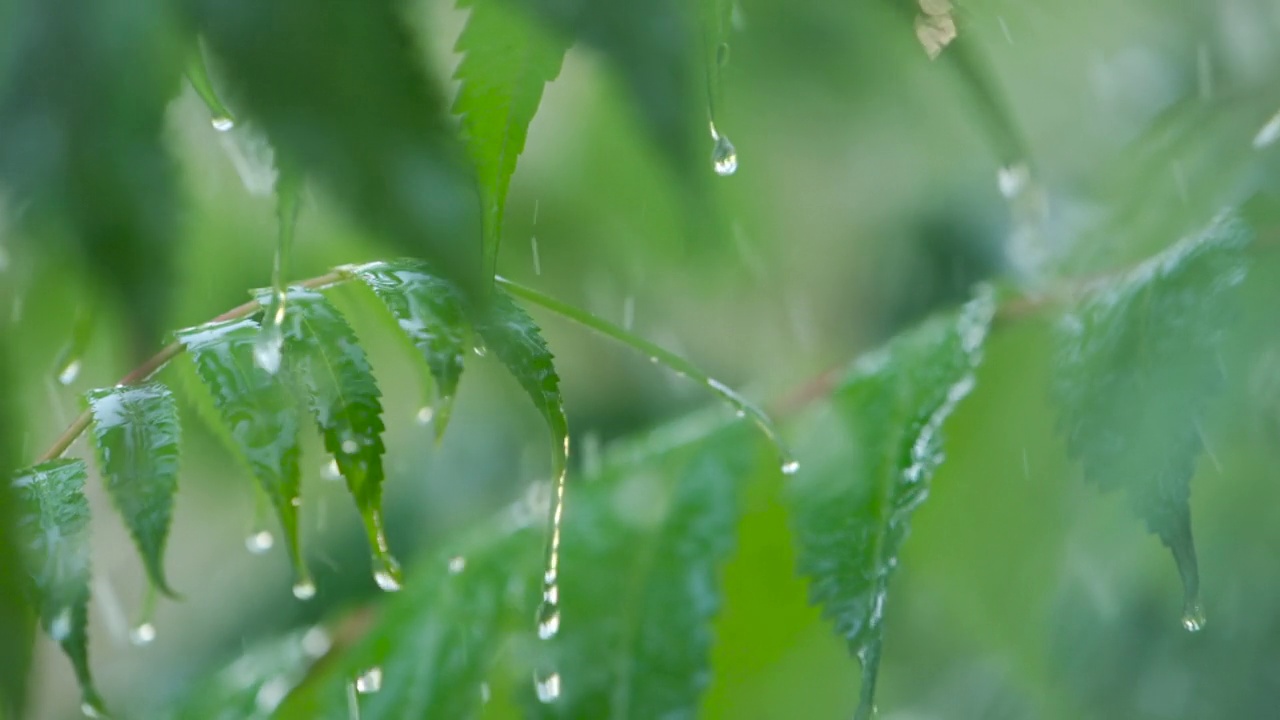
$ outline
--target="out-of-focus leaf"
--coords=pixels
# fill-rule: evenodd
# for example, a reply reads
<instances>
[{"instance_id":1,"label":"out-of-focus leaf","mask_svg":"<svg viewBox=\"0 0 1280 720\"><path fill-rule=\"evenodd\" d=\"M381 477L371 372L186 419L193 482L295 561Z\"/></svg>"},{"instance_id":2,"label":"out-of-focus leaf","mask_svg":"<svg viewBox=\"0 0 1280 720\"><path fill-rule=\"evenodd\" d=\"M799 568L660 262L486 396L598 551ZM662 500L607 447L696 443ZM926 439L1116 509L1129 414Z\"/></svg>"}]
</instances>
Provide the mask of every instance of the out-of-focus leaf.
<instances>
[{"instance_id":1,"label":"out-of-focus leaf","mask_svg":"<svg viewBox=\"0 0 1280 720\"><path fill-rule=\"evenodd\" d=\"M28 203L25 220L31 232L68 243L83 259L86 270L120 300L136 331L135 352L149 354L163 321L173 274L168 269L177 228L177 175L161 140L165 106L178 87L183 53L170 4L161 0L105 0L86 4L67 0L24 0L12 12L12 21L0 31L0 46L14 48L0 80L0 184L7 185L20 207Z\"/></svg>"},{"instance_id":2,"label":"out-of-focus leaf","mask_svg":"<svg viewBox=\"0 0 1280 720\"><path fill-rule=\"evenodd\" d=\"M24 568L17 528L19 513L17 498L9 482L0 482L0 637L7 638L0 646L0 718L23 718L26 693L26 683L30 665L34 630L34 616L27 602L31 594L30 581ZM10 397L0 398L0 477L10 478L14 469L11 439L17 436ZM6 342L0 342L0 382L9 380Z\"/></svg>"},{"instance_id":3,"label":"out-of-focus leaf","mask_svg":"<svg viewBox=\"0 0 1280 720\"><path fill-rule=\"evenodd\" d=\"M858 718L870 718L883 640L883 622L888 586L915 509L926 499L932 474L944 458L941 426L972 388L995 307L992 293L985 291L959 311L937 317L897 337L887 346L857 361L850 375L826 406L796 433L804 441L798 451L802 466L789 491L801 572L811 578L810 599L820 604L863 667Z\"/></svg>"},{"instance_id":4,"label":"out-of-focus leaf","mask_svg":"<svg viewBox=\"0 0 1280 720\"><path fill-rule=\"evenodd\" d=\"M332 642L327 632L317 626L259 643L245 652L228 665L192 687L180 700L153 716L157 720L266 720L289 693L306 675L313 666L330 648Z\"/></svg>"},{"instance_id":5,"label":"out-of-focus leaf","mask_svg":"<svg viewBox=\"0 0 1280 720\"><path fill-rule=\"evenodd\" d=\"M490 277L495 270L502 231L505 203L511 177L525 145L529 125L541 101L544 85L557 77L570 39L539 26L507 0L459 0L459 7L470 7L467 24L458 39L455 51L464 54L454 76L460 83L452 111L461 116L467 145L477 168L483 202L483 222L485 273Z\"/></svg>"},{"instance_id":6,"label":"out-of-focus leaf","mask_svg":"<svg viewBox=\"0 0 1280 720\"><path fill-rule=\"evenodd\" d=\"M344 0L185 0L185 4L243 106L241 113L264 130L277 151L296 161L300 170L326 188L347 212L405 253L430 259L442 273L470 292L478 288L480 273L480 211L476 185L446 115L442 94L423 67L424 58L400 15L400 4L386 0L355 3Z\"/></svg>"},{"instance_id":7,"label":"out-of-focus leaf","mask_svg":"<svg viewBox=\"0 0 1280 720\"><path fill-rule=\"evenodd\" d=\"M81 460L54 460L21 471L13 484L19 499L19 538L26 546L26 565L35 582L36 602L42 627L59 644L70 659L79 682L86 711L103 715L103 704L93 684L88 660L87 605L90 594L90 559L89 506L83 492L88 470Z\"/></svg>"},{"instance_id":8,"label":"out-of-focus leaf","mask_svg":"<svg viewBox=\"0 0 1280 720\"><path fill-rule=\"evenodd\" d=\"M323 666L291 695L275 716L284 719L329 718L343 720L356 714L364 720L411 718L477 718L490 690L487 681L497 653L513 623L527 627L531 619L525 591L536 575L538 541L535 533L524 528L527 520L501 513L497 521L481 528L473 540L456 545L430 564L417 567L405 592L389 602L371 631L351 649Z\"/></svg>"},{"instance_id":9,"label":"out-of-focus leaf","mask_svg":"<svg viewBox=\"0 0 1280 720\"><path fill-rule=\"evenodd\" d=\"M174 595L165 578L163 559L171 522L173 503L178 481L180 429L176 401L168 388L158 382L134 386L118 386L90 391L86 397L93 417L93 436L108 494L122 516L142 557L151 582L165 594Z\"/></svg>"},{"instance_id":10,"label":"out-of-focus leaf","mask_svg":"<svg viewBox=\"0 0 1280 720\"><path fill-rule=\"evenodd\" d=\"M568 429L553 356L549 351L538 327L523 309L502 288L495 288L492 299L479 320L476 328L485 345L518 381L546 422L552 437L553 463L553 476L560 477L566 464L568 449Z\"/></svg>"},{"instance_id":11,"label":"out-of-focus leaf","mask_svg":"<svg viewBox=\"0 0 1280 720\"><path fill-rule=\"evenodd\" d=\"M618 451L600 475L573 485L566 506L562 563L558 590L561 616L538 630L548 653L540 662L549 670L540 685L525 692L526 710L531 717L695 717L701 695L710 682L711 620L720 609L719 570L733 547L739 509L739 495L759 457L757 437L744 422L721 428L719 419L711 432L700 426L668 446L660 432L650 451Z\"/></svg>"},{"instance_id":12,"label":"out-of-focus leaf","mask_svg":"<svg viewBox=\"0 0 1280 720\"><path fill-rule=\"evenodd\" d=\"M1055 391L1070 452L1082 461L1085 478L1106 492L1123 487L1135 512L1174 554L1185 590L1184 625L1195 630L1204 622L1198 602L1199 579L1190 518L1189 483L1204 442L1199 419L1223 377L1218 351L1235 311L1236 291L1246 275L1247 259L1242 251L1252 239L1253 231L1234 215L1223 215L1202 231L1141 264L1122 278L1086 298L1062 318L1057 338Z\"/></svg>"},{"instance_id":13,"label":"out-of-focus leaf","mask_svg":"<svg viewBox=\"0 0 1280 720\"><path fill-rule=\"evenodd\" d=\"M290 373L305 389L310 409L321 432L326 450L332 454L363 519L376 564L375 576L383 589L398 589L401 571L389 552L384 535L382 513L383 454L385 450L381 436L384 429L380 393L365 354L353 330L335 307L318 292L292 288L288 293L288 311L284 320L285 361Z\"/></svg>"},{"instance_id":14,"label":"out-of-focus leaf","mask_svg":"<svg viewBox=\"0 0 1280 720\"><path fill-rule=\"evenodd\" d=\"M447 426L472 334L460 293L453 284L434 273L428 264L411 260L366 265L357 270L359 277L380 299L405 337L419 351L434 382L435 394L433 420L437 436L442 436Z\"/></svg>"},{"instance_id":15,"label":"out-of-focus leaf","mask_svg":"<svg viewBox=\"0 0 1280 720\"><path fill-rule=\"evenodd\" d=\"M177 332L177 339L186 347L197 382L190 383L193 395L199 399L204 394L198 387L208 388L207 402L200 403L210 424L236 456L243 461L269 498L279 519L287 551L301 582L308 577L302 560L298 538L299 470L299 438L300 416L297 404L279 377L269 374L255 365L252 354L261 329L256 321L247 318L204 325Z\"/></svg>"}]
</instances>

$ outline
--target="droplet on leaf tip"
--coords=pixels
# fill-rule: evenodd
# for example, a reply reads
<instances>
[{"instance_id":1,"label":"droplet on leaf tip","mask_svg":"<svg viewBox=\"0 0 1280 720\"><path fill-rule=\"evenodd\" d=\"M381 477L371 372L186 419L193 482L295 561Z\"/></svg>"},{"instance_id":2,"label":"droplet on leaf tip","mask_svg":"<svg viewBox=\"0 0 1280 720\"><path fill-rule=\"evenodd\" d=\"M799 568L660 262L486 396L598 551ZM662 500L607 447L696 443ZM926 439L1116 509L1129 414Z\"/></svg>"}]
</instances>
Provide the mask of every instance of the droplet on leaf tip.
<instances>
[{"instance_id":1,"label":"droplet on leaf tip","mask_svg":"<svg viewBox=\"0 0 1280 720\"><path fill-rule=\"evenodd\" d=\"M1183 614L1181 621L1185 630L1192 633L1198 632L1203 629L1207 621L1205 613L1201 604L1197 600L1189 603Z\"/></svg>"},{"instance_id":2,"label":"droplet on leaf tip","mask_svg":"<svg viewBox=\"0 0 1280 720\"><path fill-rule=\"evenodd\" d=\"M316 587L313 581L308 578L299 581L294 584L292 588L292 592L295 598L302 601L307 601L315 597L316 591Z\"/></svg>"},{"instance_id":3,"label":"droplet on leaf tip","mask_svg":"<svg viewBox=\"0 0 1280 720\"><path fill-rule=\"evenodd\" d=\"M403 580L401 568L396 560L387 554L386 556L375 556L374 561L376 568L373 574L374 579L379 588L386 592L396 592L402 588Z\"/></svg>"},{"instance_id":4,"label":"droplet on leaf tip","mask_svg":"<svg viewBox=\"0 0 1280 720\"><path fill-rule=\"evenodd\" d=\"M263 554L270 550L274 545L274 536L269 530L262 530L251 534L246 538L245 543L247 550L251 553L257 555Z\"/></svg>"},{"instance_id":5,"label":"droplet on leaf tip","mask_svg":"<svg viewBox=\"0 0 1280 720\"><path fill-rule=\"evenodd\" d=\"M235 123L233 119L223 116L216 116L211 119L211 124L214 129L219 132L227 132L231 130L235 127Z\"/></svg>"},{"instance_id":6,"label":"droplet on leaf tip","mask_svg":"<svg viewBox=\"0 0 1280 720\"><path fill-rule=\"evenodd\" d=\"M150 622L143 622L131 629L129 637L131 643L136 646L143 646L148 645L154 641L157 634L155 626Z\"/></svg>"},{"instance_id":7,"label":"droplet on leaf tip","mask_svg":"<svg viewBox=\"0 0 1280 720\"><path fill-rule=\"evenodd\" d=\"M561 696L561 679L559 673L552 673L543 680L535 676L535 689L538 700L543 703L550 703L556 701Z\"/></svg>"},{"instance_id":8,"label":"droplet on leaf tip","mask_svg":"<svg viewBox=\"0 0 1280 720\"><path fill-rule=\"evenodd\" d=\"M784 462L780 468L782 473L789 476L795 474L799 469L800 465L798 460L792 459Z\"/></svg>"},{"instance_id":9,"label":"droplet on leaf tip","mask_svg":"<svg viewBox=\"0 0 1280 720\"><path fill-rule=\"evenodd\" d=\"M100 701L93 699L86 699L81 704L80 708L81 712L85 717L97 719L107 717L105 710Z\"/></svg>"},{"instance_id":10,"label":"droplet on leaf tip","mask_svg":"<svg viewBox=\"0 0 1280 720\"><path fill-rule=\"evenodd\" d=\"M356 691L360 694L370 694L379 692L382 685L382 668L375 666L359 674L355 683Z\"/></svg>"},{"instance_id":11,"label":"droplet on leaf tip","mask_svg":"<svg viewBox=\"0 0 1280 720\"><path fill-rule=\"evenodd\" d=\"M83 363L78 359L73 359L64 366L58 374L57 378L60 384L67 386L74 382L77 378L81 369Z\"/></svg>"},{"instance_id":12,"label":"droplet on leaf tip","mask_svg":"<svg viewBox=\"0 0 1280 720\"><path fill-rule=\"evenodd\" d=\"M717 134L712 153L712 162L715 173L722 177L733 175L738 170L738 158L735 147L727 136Z\"/></svg>"},{"instance_id":13,"label":"droplet on leaf tip","mask_svg":"<svg viewBox=\"0 0 1280 720\"><path fill-rule=\"evenodd\" d=\"M419 425L426 425L430 423L434 416L434 409L430 406L424 406L416 413L416 420Z\"/></svg>"},{"instance_id":14,"label":"droplet on leaf tip","mask_svg":"<svg viewBox=\"0 0 1280 720\"><path fill-rule=\"evenodd\" d=\"M335 481L341 479L340 469L335 459L330 459L322 468L321 473L321 477L326 480Z\"/></svg>"}]
</instances>

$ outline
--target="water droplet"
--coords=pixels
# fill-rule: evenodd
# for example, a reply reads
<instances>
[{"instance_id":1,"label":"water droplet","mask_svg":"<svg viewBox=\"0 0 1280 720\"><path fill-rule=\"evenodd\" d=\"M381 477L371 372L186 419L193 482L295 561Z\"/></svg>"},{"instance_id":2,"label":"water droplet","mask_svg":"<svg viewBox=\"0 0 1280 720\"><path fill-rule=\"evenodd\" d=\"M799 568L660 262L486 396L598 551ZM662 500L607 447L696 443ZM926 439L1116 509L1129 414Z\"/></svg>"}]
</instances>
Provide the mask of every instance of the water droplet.
<instances>
[{"instance_id":1,"label":"water droplet","mask_svg":"<svg viewBox=\"0 0 1280 720\"><path fill-rule=\"evenodd\" d=\"M723 177L732 175L738 170L738 157L734 146L727 136L717 135L712 153L712 160L713 168L716 174Z\"/></svg>"},{"instance_id":2,"label":"water droplet","mask_svg":"<svg viewBox=\"0 0 1280 720\"><path fill-rule=\"evenodd\" d=\"M449 574L457 574L462 572L466 566L466 558L462 556L455 556L449 560L448 567Z\"/></svg>"},{"instance_id":3,"label":"water droplet","mask_svg":"<svg viewBox=\"0 0 1280 720\"><path fill-rule=\"evenodd\" d=\"M311 627L301 638L301 647L304 653L313 658L318 658L326 653L332 645L332 641L329 635L324 629L319 626Z\"/></svg>"},{"instance_id":4,"label":"water droplet","mask_svg":"<svg viewBox=\"0 0 1280 720\"><path fill-rule=\"evenodd\" d=\"M474 354L480 357L486 356L487 352L486 347L482 344L478 344L473 347Z\"/></svg>"},{"instance_id":5,"label":"water droplet","mask_svg":"<svg viewBox=\"0 0 1280 720\"><path fill-rule=\"evenodd\" d=\"M335 459L331 459L322 467L321 476L323 479L332 481L341 480L341 476L340 469Z\"/></svg>"},{"instance_id":6,"label":"water droplet","mask_svg":"<svg viewBox=\"0 0 1280 720\"><path fill-rule=\"evenodd\" d=\"M235 122L231 117L216 116L211 119L211 124L214 129L219 132L227 132L231 130L235 127Z\"/></svg>"},{"instance_id":7,"label":"water droplet","mask_svg":"<svg viewBox=\"0 0 1280 720\"><path fill-rule=\"evenodd\" d=\"M794 475L799 469L800 465L798 460L791 459L784 462L780 468L782 473L789 476Z\"/></svg>"},{"instance_id":8,"label":"water droplet","mask_svg":"<svg viewBox=\"0 0 1280 720\"><path fill-rule=\"evenodd\" d=\"M249 552L256 555L264 554L272 548L274 544L274 535L269 531L264 529L253 533L246 537L245 544Z\"/></svg>"},{"instance_id":9,"label":"water droplet","mask_svg":"<svg viewBox=\"0 0 1280 720\"><path fill-rule=\"evenodd\" d=\"M375 556L373 561L377 567L373 574L376 584L385 592L396 592L402 588L403 580L402 571L397 561L389 555Z\"/></svg>"},{"instance_id":10,"label":"water droplet","mask_svg":"<svg viewBox=\"0 0 1280 720\"><path fill-rule=\"evenodd\" d=\"M1277 112L1262 126L1253 139L1252 146L1256 149L1262 149L1274 143L1280 136L1280 112Z\"/></svg>"},{"instance_id":11,"label":"water droplet","mask_svg":"<svg viewBox=\"0 0 1280 720\"><path fill-rule=\"evenodd\" d=\"M82 366L81 360L76 358L65 364L60 370L57 377L59 383L65 386L69 385L75 381L79 374Z\"/></svg>"},{"instance_id":12,"label":"water droplet","mask_svg":"<svg viewBox=\"0 0 1280 720\"><path fill-rule=\"evenodd\" d=\"M1007 199L1012 199L1018 196L1028 186L1030 179L1030 168L1022 163L1012 165L1000 168L997 173L997 182L1000 193Z\"/></svg>"},{"instance_id":13,"label":"water droplet","mask_svg":"<svg viewBox=\"0 0 1280 720\"><path fill-rule=\"evenodd\" d=\"M547 640L557 635L560 628L560 613L553 604L547 604L549 610L547 616L538 623L537 632L540 639Z\"/></svg>"},{"instance_id":14,"label":"water droplet","mask_svg":"<svg viewBox=\"0 0 1280 720\"><path fill-rule=\"evenodd\" d=\"M354 439L350 439L342 441L341 448L344 453L350 455L354 454L359 450L359 445Z\"/></svg>"},{"instance_id":15,"label":"water droplet","mask_svg":"<svg viewBox=\"0 0 1280 720\"><path fill-rule=\"evenodd\" d=\"M381 690L383 673L380 667L375 666L359 674L355 683L357 692L361 694L369 694L377 692Z\"/></svg>"},{"instance_id":16,"label":"water droplet","mask_svg":"<svg viewBox=\"0 0 1280 720\"><path fill-rule=\"evenodd\" d=\"M559 673L552 673L544 679L540 679L535 676L535 690L539 701L543 703L550 703L556 701L561 696L561 679Z\"/></svg>"},{"instance_id":17,"label":"water droplet","mask_svg":"<svg viewBox=\"0 0 1280 720\"><path fill-rule=\"evenodd\" d=\"M297 600L306 601L314 598L316 591L316 587L313 581L308 578L299 581L294 584L291 591Z\"/></svg>"},{"instance_id":18,"label":"water droplet","mask_svg":"<svg viewBox=\"0 0 1280 720\"><path fill-rule=\"evenodd\" d=\"M743 409L738 409L735 413L736 418L742 419L746 417L746 411Z\"/></svg>"},{"instance_id":19,"label":"water droplet","mask_svg":"<svg viewBox=\"0 0 1280 720\"><path fill-rule=\"evenodd\" d=\"M107 717L105 710L100 701L96 699L86 699L81 704L80 709L82 714L88 718L98 719Z\"/></svg>"},{"instance_id":20,"label":"water droplet","mask_svg":"<svg viewBox=\"0 0 1280 720\"><path fill-rule=\"evenodd\" d=\"M1198 601L1194 601L1185 609L1182 617L1181 622L1185 630L1189 632L1198 632L1203 629L1207 621L1205 613L1202 606Z\"/></svg>"},{"instance_id":21,"label":"water droplet","mask_svg":"<svg viewBox=\"0 0 1280 720\"><path fill-rule=\"evenodd\" d=\"M430 406L424 406L416 413L416 420L419 425L426 425L430 423L434 416L434 409Z\"/></svg>"},{"instance_id":22,"label":"water droplet","mask_svg":"<svg viewBox=\"0 0 1280 720\"><path fill-rule=\"evenodd\" d=\"M130 642L136 646L144 646L149 644L155 640L157 634L155 626L150 622L142 622L133 628L130 632Z\"/></svg>"}]
</instances>

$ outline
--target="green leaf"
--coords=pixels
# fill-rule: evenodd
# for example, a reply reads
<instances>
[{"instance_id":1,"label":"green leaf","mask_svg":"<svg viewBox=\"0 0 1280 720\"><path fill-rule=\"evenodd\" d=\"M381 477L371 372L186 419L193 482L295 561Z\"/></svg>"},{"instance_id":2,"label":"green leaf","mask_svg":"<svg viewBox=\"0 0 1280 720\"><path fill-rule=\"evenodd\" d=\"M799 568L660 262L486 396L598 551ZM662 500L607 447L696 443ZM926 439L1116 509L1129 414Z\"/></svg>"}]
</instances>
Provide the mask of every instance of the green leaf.
<instances>
[{"instance_id":1,"label":"green leaf","mask_svg":"<svg viewBox=\"0 0 1280 720\"><path fill-rule=\"evenodd\" d=\"M25 207L23 218L41 241L59 243L78 254L86 271L120 302L135 331L135 350L145 357L159 337L173 276L168 270L177 231L177 173L162 141L166 105L179 87L182 47L175 16L165 0L104 0L92 3L28 0L13 10L13 20L0 30L0 45L14 53L0 84L0 182L9 187L14 207Z\"/></svg>"},{"instance_id":2,"label":"green leaf","mask_svg":"<svg viewBox=\"0 0 1280 720\"><path fill-rule=\"evenodd\" d=\"M276 716L282 720L324 718L343 720L357 715L364 720L411 718L465 718L478 716L488 690L486 680L513 623L528 627L530 615L522 602L530 593L513 591L513 581L533 580L538 559L536 534L504 513L498 521L481 528L474 538L452 546L447 552L416 568L405 591L386 604L373 628L351 649L325 666L291 695Z\"/></svg>"},{"instance_id":3,"label":"green leaf","mask_svg":"<svg viewBox=\"0 0 1280 720\"><path fill-rule=\"evenodd\" d=\"M502 288L495 288L491 302L486 309L476 328L485 345L520 384L546 422L552 437L553 477L561 477L566 466L568 450L568 429L553 356L548 349L538 327L519 305Z\"/></svg>"},{"instance_id":4,"label":"green leaf","mask_svg":"<svg viewBox=\"0 0 1280 720\"><path fill-rule=\"evenodd\" d=\"M96 712L103 715L103 704L93 684L88 660L87 605L90 594L90 557L89 506L83 492L88 470L81 460L54 460L21 471L13 484L20 503L18 530L26 545L27 567L34 578L40 622L45 631L59 644L70 659L80 685L86 713Z\"/></svg>"},{"instance_id":5,"label":"green leaf","mask_svg":"<svg viewBox=\"0 0 1280 720\"><path fill-rule=\"evenodd\" d=\"M577 483L567 501L557 615L538 629L546 649L541 683L524 693L527 714L532 717L610 718L695 718L701 694L710 683L711 621L720 608L719 570L734 546L740 494L758 460L758 437L742 422L725 428L718 417L711 430L696 428L669 446L659 432L650 442L651 452L618 450L600 476Z\"/></svg>"},{"instance_id":6,"label":"green leaf","mask_svg":"<svg viewBox=\"0 0 1280 720\"><path fill-rule=\"evenodd\" d=\"M1135 512L1172 552L1186 591L1183 624L1194 631L1204 622L1198 599L1199 578L1190 519L1189 484L1204 443L1199 421L1223 377L1219 348L1235 313L1238 291L1249 265L1243 251L1254 235L1245 222L1230 214L1215 219L1206 229L1142 263L1118 281L1089 296L1062 318L1057 335L1054 391L1061 408L1061 422L1070 452L1081 460L1085 478L1106 492L1123 487Z\"/></svg>"},{"instance_id":7,"label":"green leaf","mask_svg":"<svg viewBox=\"0 0 1280 720\"><path fill-rule=\"evenodd\" d=\"M253 353L260 330L258 323L247 318L203 325L177 332L177 340L187 348L192 372L199 383L190 383L195 390L202 385L208 392L203 407L211 425L232 451L247 467L269 498L279 519L287 551L301 584L309 583L309 577L302 559L298 536L298 507L300 499L299 442L300 415L297 404L280 378L267 373L254 364Z\"/></svg>"},{"instance_id":8,"label":"green leaf","mask_svg":"<svg viewBox=\"0 0 1280 720\"><path fill-rule=\"evenodd\" d=\"M400 569L388 549L383 527L382 511L383 455L385 449L381 437L384 428L379 391L370 366L354 332L336 308L320 293L296 288L288 291L287 310L283 325L286 361L290 374L305 388L309 407L322 435L326 450L332 454L362 517L374 556L375 576L379 585L388 590L399 589Z\"/></svg>"},{"instance_id":9,"label":"green leaf","mask_svg":"<svg viewBox=\"0 0 1280 720\"><path fill-rule=\"evenodd\" d=\"M0 483L0 637L6 638L6 642L0 644L0 717L23 717L27 678L30 665L33 635L33 617L26 600L29 594L28 581L23 569L17 532L17 501L8 483Z\"/></svg>"},{"instance_id":10,"label":"green leaf","mask_svg":"<svg viewBox=\"0 0 1280 720\"><path fill-rule=\"evenodd\" d=\"M356 273L384 304L404 336L421 353L436 388L433 417L437 437L442 436L446 428L468 350L471 344L471 333L461 294L453 284L434 273L428 264L419 261L404 260L388 263L377 263L357 268Z\"/></svg>"},{"instance_id":11,"label":"green leaf","mask_svg":"<svg viewBox=\"0 0 1280 720\"><path fill-rule=\"evenodd\" d=\"M93 419L93 436L108 494L123 518L141 554L149 577L154 586L172 597L174 593L165 578L163 558L171 521L174 495L177 489L180 429L176 401L167 387L157 382L134 386L118 386L90 391L86 396Z\"/></svg>"},{"instance_id":12,"label":"green leaf","mask_svg":"<svg viewBox=\"0 0 1280 720\"><path fill-rule=\"evenodd\" d=\"M454 49L464 55L453 77L460 83L452 111L461 116L466 144L476 166L482 197L485 272L490 276L495 272L498 250L501 240L505 203L510 180L526 142L528 127L541 101L544 85L557 77L570 41L561 34L551 33L531 21L520 8L513 7L508 0L459 0L459 7L470 7L469 17Z\"/></svg>"},{"instance_id":13,"label":"green leaf","mask_svg":"<svg viewBox=\"0 0 1280 720\"><path fill-rule=\"evenodd\" d=\"M355 219L406 254L428 258L445 275L471 292L479 289L481 220L476 184L446 114L443 94L424 67L424 56L401 16L401 3L384 0L353 2L345 0L184 0L198 29L242 104L241 116L264 130L276 151L296 162L301 172L319 183Z\"/></svg>"},{"instance_id":14,"label":"green leaf","mask_svg":"<svg viewBox=\"0 0 1280 720\"><path fill-rule=\"evenodd\" d=\"M804 441L799 453L801 464L789 492L801 572L811 578L810 601L820 604L863 667L858 718L870 718L883 640L883 622L888 586L915 509L926 499L932 474L943 459L941 426L972 388L995 307L992 293L985 290L960 311L937 317L891 341L887 346L855 362L851 373L828 403L796 433Z\"/></svg>"}]
</instances>

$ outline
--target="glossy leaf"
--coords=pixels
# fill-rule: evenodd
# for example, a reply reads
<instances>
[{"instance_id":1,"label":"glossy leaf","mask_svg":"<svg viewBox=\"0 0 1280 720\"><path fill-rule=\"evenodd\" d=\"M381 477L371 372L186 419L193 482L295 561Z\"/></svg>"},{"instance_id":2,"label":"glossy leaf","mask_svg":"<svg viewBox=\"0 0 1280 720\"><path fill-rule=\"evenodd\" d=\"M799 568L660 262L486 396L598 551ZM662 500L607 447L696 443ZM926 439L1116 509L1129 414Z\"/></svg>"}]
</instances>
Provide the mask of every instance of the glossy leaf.
<instances>
[{"instance_id":1,"label":"glossy leaf","mask_svg":"<svg viewBox=\"0 0 1280 720\"><path fill-rule=\"evenodd\" d=\"M443 94L424 67L424 58L402 17L400 4L386 0L354 3L343 0L184 0L198 28L240 102L240 114L264 130L275 149L297 163L299 170L326 190L349 215L406 254L429 258L443 274L471 291L480 286L480 207L475 183L446 114Z\"/></svg>"},{"instance_id":2,"label":"glossy leaf","mask_svg":"<svg viewBox=\"0 0 1280 720\"><path fill-rule=\"evenodd\" d=\"M863 667L858 718L870 718L883 640L883 621L889 583L915 510L927 497L930 479L943 458L942 425L973 386L984 343L995 310L991 293L985 291L959 311L937 317L895 338L887 346L855 362L852 371L828 403L796 433L804 441L799 450L801 468L789 490L801 572L811 578L810 597L833 623Z\"/></svg>"},{"instance_id":3,"label":"glossy leaf","mask_svg":"<svg viewBox=\"0 0 1280 720\"><path fill-rule=\"evenodd\" d=\"M87 605L90 594L90 555L89 506L83 491L87 475L85 462L78 460L54 460L21 471L13 485L19 500L18 535L26 545L26 565L34 580L41 626L59 644L70 659L81 688L84 705L90 710L102 713L102 703L93 683L88 660Z\"/></svg>"},{"instance_id":4,"label":"glossy leaf","mask_svg":"<svg viewBox=\"0 0 1280 720\"><path fill-rule=\"evenodd\" d=\"M176 400L167 387L157 382L134 386L118 386L90 391L86 397L93 417L93 437L108 494L123 518L143 559L150 581L169 596L174 594L165 577L163 559L171 522L174 496L178 479L180 430Z\"/></svg>"},{"instance_id":5,"label":"glossy leaf","mask_svg":"<svg viewBox=\"0 0 1280 720\"><path fill-rule=\"evenodd\" d=\"M177 229L177 173L162 141L165 107L179 86L183 50L170 4L161 0L105 0L88 4L60 0L24 0L12 11L11 20L0 31L0 45L14 52L0 81L0 184L8 187L30 230L43 242L62 243L82 259L84 268L120 302L135 331L135 352L148 354L160 334L173 274L168 270Z\"/></svg>"},{"instance_id":6,"label":"glossy leaf","mask_svg":"<svg viewBox=\"0 0 1280 720\"><path fill-rule=\"evenodd\" d=\"M1081 460L1085 478L1105 491L1123 488L1134 510L1174 554L1185 589L1184 623L1192 630L1204 622L1198 604L1199 579L1189 509L1189 483L1205 442L1199 421L1223 378L1219 348L1235 313L1236 299L1248 265L1243 249L1251 240L1253 232L1238 218L1227 214L1213 221L1202 233L1182 241L1085 299L1061 319L1058 331L1054 391L1061 408L1061 422L1070 452Z\"/></svg>"},{"instance_id":7,"label":"glossy leaf","mask_svg":"<svg viewBox=\"0 0 1280 720\"><path fill-rule=\"evenodd\" d=\"M546 422L552 437L553 463L553 476L559 477L567 463L568 443L568 429L553 356L549 351L538 327L521 307L503 290L495 288L492 300L476 328L485 346L507 369L520 384Z\"/></svg>"},{"instance_id":8,"label":"glossy leaf","mask_svg":"<svg viewBox=\"0 0 1280 720\"><path fill-rule=\"evenodd\" d=\"M300 501L299 442L300 415L297 404L279 377L268 374L254 364L253 353L260 329L256 321L247 318L200 326L177 332L177 339L187 348L192 370L199 383L192 383L195 391L201 384L207 389L209 402L204 404L211 424L235 455L241 459L267 495L279 519L287 550L301 580L306 577L298 539L298 506Z\"/></svg>"},{"instance_id":9,"label":"glossy leaf","mask_svg":"<svg viewBox=\"0 0 1280 720\"><path fill-rule=\"evenodd\" d=\"M368 265L357 269L358 276L377 296L385 306L403 334L422 356L435 386L434 424L438 438L446 429L467 353L471 345L471 332L460 293L453 284L435 274L427 264L419 261L405 260Z\"/></svg>"},{"instance_id":10,"label":"glossy leaf","mask_svg":"<svg viewBox=\"0 0 1280 720\"><path fill-rule=\"evenodd\" d=\"M459 6L471 9L466 24L454 49L463 55L454 76L460 83L452 111L461 116L466 144L476 166L482 195L485 271L490 276L494 272L501 239L505 204L511 177L525 145L529 125L541 101L544 85L558 76L569 42L563 35L552 33L535 23L507 0L459 0Z\"/></svg>"},{"instance_id":11,"label":"glossy leaf","mask_svg":"<svg viewBox=\"0 0 1280 720\"><path fill-rule=\"evenodd\" d=\"M288 312L284 320L285 357L290 373L306 391L308 405L321 432L326 450L332 454L363 519L376 562L379 582L386 590L398 588L400 571L388 550L383 529L382 512L383 454L385 450L381 436L384 429L380 393L365 354L354 332L336 308L318 292L292 288L288 293Z\"/></svg>"},{"instance_id":12,"label":"glossy leaf","mask_svg":"<svg viewBox=\"0 0 1280 720\"><path fill-rule=\"evenodd\" d=\"M566 506L562 576L559 584L561 616L552 627L539 628L549 655L542 661L549 670L541 686L526 691L526 712L533 717L696 717L700 696L710 683L711 621L720 609L719 570L733 548L739 509L739 491L749 481L757 456L756 435L742 422L725 429L717 417L715 425L674 426L680 433L674 442L661 432L637 447L617 450L600 475L574 484Z\"/></svg>"}]
</instances>

